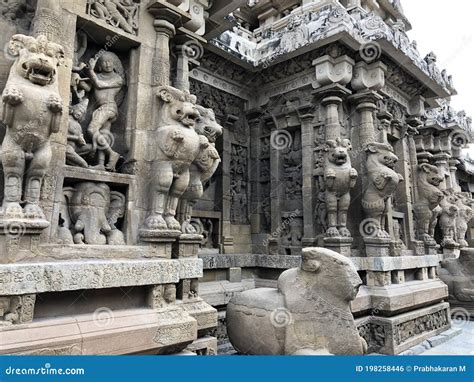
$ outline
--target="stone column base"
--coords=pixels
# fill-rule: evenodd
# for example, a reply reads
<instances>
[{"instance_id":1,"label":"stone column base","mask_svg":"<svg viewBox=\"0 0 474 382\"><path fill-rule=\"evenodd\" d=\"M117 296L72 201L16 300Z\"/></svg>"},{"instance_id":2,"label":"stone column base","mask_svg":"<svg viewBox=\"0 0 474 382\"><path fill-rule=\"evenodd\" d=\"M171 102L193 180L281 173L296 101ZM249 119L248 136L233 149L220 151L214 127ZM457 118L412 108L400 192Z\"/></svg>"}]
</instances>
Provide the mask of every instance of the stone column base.
<instances>
[{"instance_id":1,"label":"stone column base","mask_svg":"<svg viewBox=\"0 0 474 382\"><path fill-rule=\"evenodd\" d=\"M173 244L173 248L172 257L177 258L192 257L197 258L198 256L199 249L203 239L203 236L200 234L181 234L178 238Z\"/></svg>"},{"instance_id":2,"label":"stone column base","mask_svg":"<svg viewBox=\"0 0 474 382\"><path fill-rule=\"evenodd\" d=\"M344 256L349 257L351 256L351 247L353 240L351 237L325 237L324 240L324 247L339 253Z\"/></svg>"},{"instance_id":3,"label":"stone column base","mask_svg":"<svg viewBox=\"0 0 474 382\"><path fill-rule=\"evenodd\" d=\"M385 257L390 256L390 245L391 239L387 238L366 237L364 239L366 254L367 257Z\"/></svg>"},{"instance_id":4,"label":"stone column base","mask_svg":"<svg viewBox=\"0 0 474 382\"><path fill-rule=\"evenodd\" d=\"M170 258L172 257L173 248L173 244L182 233L178 230L157 230L141 229L139 232L139 237L141 241L150 245L153 255L157 257Z\"/></svg>"}]
</instances>

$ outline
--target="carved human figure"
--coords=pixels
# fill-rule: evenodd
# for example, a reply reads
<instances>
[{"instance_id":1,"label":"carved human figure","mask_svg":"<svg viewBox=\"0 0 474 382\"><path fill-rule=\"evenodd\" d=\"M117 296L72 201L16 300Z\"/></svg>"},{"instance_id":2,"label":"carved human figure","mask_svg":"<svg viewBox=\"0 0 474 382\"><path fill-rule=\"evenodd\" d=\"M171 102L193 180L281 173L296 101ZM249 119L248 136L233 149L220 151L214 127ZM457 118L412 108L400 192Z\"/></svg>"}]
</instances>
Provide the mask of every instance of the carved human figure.
<instances>
[{"instance_id":1,"label":"carved human figure","mask_svg":"<svg viewBox=\"0 0 474 382\"><path fill-rule=\"evenodd\" d=\"M456 219L456 240L458 244L462 247L466 247L469 245L466 239L466 234L468 229L468 225L474 216L473 203L474 203L469 193L457 193L457 206L459 210Z\"/></svg>"},{"instance_id":2,"label":"carved human figure","mask_svg":"<svg viewBox=\"0 0 474 382\"><path fill-rule=\"evenodd\" d=\"M393 153L393 149L389 143L374 143L367 144L366 150L367 156L366 169L367 167L367 187L362 198L362 206L368 219L373 219L373 225L376 231L374 236L382 238L388 238L391 236L384 230L386 218L388 211L388 201L395 191L399 183L403 178L400 174L396 173L393 169L399 158Z\"/></svg>"},{"instance_id":3,"label":"carved human figure","mask_svg":"<svg viewBox=\"0 0 474 382\"><path fill-rule=\"evenodd\" d=\"M447 246L456 246L456 221L458 214L459 209L456 204L457 204L457 199L454 190L451 189L443 190L444 196L440 203L441 210L439 218L439 224L443 234L443 237L441 245L444 247Z\"/></svg>"},{"instance_id":4,"label":"carved human figure","mask_svg":"<svg viewBox=\"0 0 474 382\"><path fill-rule=\"evenodd\" d=\"M10 53L17 57L10 70L9 77L2 95L3 107L3 114L2 121L7 126L4 140L2 144L2 153L1 158L4 174L4 188L3 217L8 218L23 218L44 219L44 215L39 203L41 186L45 175L49 167L52 155L50 141L50 135L59 131L61 117L63 106L58 90L57 68L61 64L64 54L63 48L59 45L48 41L45 36L33 37L22 35L14 35L10 41L9 48ZM22 193L23 183L26 188ZM25 202L24 208L19 204Z\"/></svg>"},{"instance_id":5,"label":"carved human figure","mask_svg":"<svg viewBox=\"0 0 474 382\"><path fill-rule=\"evenodd\" d=\"M85 159L81 156L88 154L92 151L92 145L85 141L81 124L84 120L89 100L85 97L80 103L70 106L69 113L69 120L67 141L66 154L66 163L72 165L86 168L89 166Z\"/></svg>"},{"instance_id":6,"label":"carved human figure","mask_svg":"<svg viewBox=\"0 0 474 382\"><path fill-rule=\"evenodd\" d=\"M103 170L115 171L115 167L120 155L112 149L111 145L113 142L111 130L112 123L117 119L118 111L116 97L119 93L124 85L124 79L116 72L115 63L118 59L114 53L109 52L105 52L97 58L92 58L89 62L88 70L94 94L96 108L93 113L87 130L93 143L92 149L97 152L97 158L98 164L92 168ZM97 67L97 74L94 68ZM104 162L107 158L107 163Z\"/></svg>"},{"instance_id":7,"label":"carved human figure","mask_svg":"<svg viewBox=\"0 0 474 382\"><path fill-rule=\"evenodd\" d=\"M216 170L220 162L220 157L215 147L215 142L218 136L222 135L223 127L216 122L214 113L212 109L207 109L198 105L196 107L200 115L196 122L195 130L200 136L200 145L201 149L197 157L190 167L190 178L188 187L182 197L179 204L180 216L180 221L182 221L182 231L185 233L197 233L195 228L191 223L193 205L203 196L203 186L212 176Z\"/></svg>"},{"instance_id":8,"label":"carved human figure","mask_svg":"<svg viewBox=\"0 0 474 382\"><path fill-rule=\"evenodd\" d=\"M250 290L234 295L228 304L226 318L229 338L235 349L242 354L276 355L281 354L291 355L296 354L307 355L330 354L340 355L347 354L363 354L367 348L366 342L359 334L350 309L350 302L355 298L362 283L352 262L345 257L333 251L323 248L303 248L302 253L302 264L300 268L294 268L284 271L278 279L278 288L261 288Z\"/></svg>"},{"instance_id":9,"label":"carved human figure","mask_svg":"<svg viewBox=\"0 0 474 382\"><path fill-rule=\"evenodd\" d=\"M156 128L155 135L157 144L154 148L155 153L152 165L152 182L150 188L151 210L145 222L145 228L153 230L181 230L181 224L177 221L175 216L179 199L187 189L190 177L190 168L202 148L203 141L195 130L195 123L199 116L195 103L195 97L169 86L160 86L157 91L158 110L155 124Z\"/></svg>"},{"instance_id":10,"label":"carved human figure","mask_svg":"<svg viewBox=\"0 0 474 382\"><path fill-rule=\"evenodd\" d=\"M354 187L358 176L357 172L351 165L351 161L348 152L351 148L350 141L346 139L342 140L338 138L335 140L328 140L326 143L326 154L324 176L326 187L325 198L326 202L328 225L326 232L326 236L331 237L350 237L351 235L346 226L347 222L347 213L350 202L350 189Z\"/></svg>"},{"instance_id":11,"label":"carved human figure","mask_svg":"<svg viewBox=\"0 0 474 382\"><path fill-rule=\"evenodd\" d=\"M414 203L414 212L416 220L417 234L418 239L423 241L426 243L434 243L434 232L438 216L441 211L441 207L439 205L444 196L443 192L439 188L439 186L444 179L442 175L440 175L438 167L426 163L418 165L417 180L417 191L418 191L416 203Z\"/></svg>"}]
</instances>

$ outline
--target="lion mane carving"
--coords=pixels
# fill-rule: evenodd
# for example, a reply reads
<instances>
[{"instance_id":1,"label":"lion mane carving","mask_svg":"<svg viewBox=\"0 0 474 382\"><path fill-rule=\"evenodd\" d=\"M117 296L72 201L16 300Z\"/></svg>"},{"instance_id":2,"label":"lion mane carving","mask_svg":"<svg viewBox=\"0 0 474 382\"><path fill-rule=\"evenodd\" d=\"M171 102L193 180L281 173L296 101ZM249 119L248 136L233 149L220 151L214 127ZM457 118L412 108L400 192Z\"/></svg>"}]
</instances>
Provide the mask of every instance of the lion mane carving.
<instances>
[{"instance_id":1,"label":"lion mane carving","mask_svg":"<svg viewBox=\"0 0 474 382\"><path fill-rule=\"evenodd\" d=\"M18 34L12 37L9 44L9 51L16 59L11 67L8 79L2 96L3 106L2 122L7 126L2 148L1 159L4 171L4 190L3 213L4 218L15 218L44 219L45 217L39 205L41 186L45 175L49 167L52 155L50 143L50 134L58 132L63 106L58 90L57 69L64 57L63 48L59 45L48 41L46 37L42 35L36 38L24 35ZM19 204L25 201L24 208Z\"/></svg>"},{"instance_id":2,"label":"lion mane carving","mask_svg":"<svg viewBox=\"0 0 474 382\"><path fill-rule=\"evenodd\" d=\"M443 234L443 238L441 244L442 247L449 246L458 246L456 239L456 221L458 214L459 209L457 205L457 198L455 193L453 189L448 189L443 191L444 195L445 195L440 204L441 210L439 218L439 224Z\"/></svg>"},{"instance_id":3,"label":"lion mane carving","mask_svg":"<svg viewBox=\"0 0 474 382\"><path fill-rule=\"evenodd\" d=\"M287 270L281 274L278 280L278 288L260 288L243 292L233 296L227 307L227 331L231 342L239 353L264 355L297 354L307 355L326 354L363 354L367 348L365 341L360 337L350 309L350 303L356 296L362 282L352 262L345 257L333 251L323 248L303 248L302 253L302 267Z\"/></svg>"},{"instance_id":4,"label":"lion mane carving","mask_svg":"<svg viewBox=\"0 0 474 382\"><path fill-rule=\"evenodd\" d=\"M328 224L328 228L326 232L326 236L331 237L351 237L350 231L346 228L347 220L347 213L350 202L350 191L355 185L358 175L357 171L352 167L348 152L352 147L349 140L337 138L336 140L328 140L326 143L326 155L324 176L326 187L325 195Z\"/></svg>"},{"instance_id":5,"label":"lion mane carving","mask_svg":"<svg viewBox=\"0 0 474 382\"><path fill-rule=\"evenodd\" d=\"M384 229L385 225L386 215L388 211L388 200L393 194L398 186L399 182L404 178L393 170L398 159L394 153L391 145L387 143L371 143L366 146L367 158L366 166L367 170L368 183L362 199L362 206L368 218L373 219L374 227L376 230L376 236L382 238L389 238L390 236Z\"/></svg>"}]
</instances>

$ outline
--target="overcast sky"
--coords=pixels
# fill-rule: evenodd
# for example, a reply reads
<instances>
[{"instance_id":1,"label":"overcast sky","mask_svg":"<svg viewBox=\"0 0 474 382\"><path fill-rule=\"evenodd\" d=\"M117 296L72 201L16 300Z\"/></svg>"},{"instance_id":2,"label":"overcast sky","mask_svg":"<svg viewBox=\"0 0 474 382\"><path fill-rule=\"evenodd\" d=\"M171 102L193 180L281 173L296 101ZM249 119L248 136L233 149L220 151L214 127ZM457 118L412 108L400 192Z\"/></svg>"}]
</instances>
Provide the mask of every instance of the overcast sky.
<instances>
[{"instance_id":1,"label":"overcast sky","mask_svg":"<svg viewBox=\"0 0 474 382\"><path fill-rule=\"evenodd\" d=\"M451 104L458 111L463 109L474 118L474 0L401 0L406 16L411 22L413 29L408 33L410 38L417 41L420 53L423 57L430 51L434 51L438 59L437 63L440 69L446 68L449 74L453 75L454 85L459 94L453 97Z\"/></svg>"}]
</instances>

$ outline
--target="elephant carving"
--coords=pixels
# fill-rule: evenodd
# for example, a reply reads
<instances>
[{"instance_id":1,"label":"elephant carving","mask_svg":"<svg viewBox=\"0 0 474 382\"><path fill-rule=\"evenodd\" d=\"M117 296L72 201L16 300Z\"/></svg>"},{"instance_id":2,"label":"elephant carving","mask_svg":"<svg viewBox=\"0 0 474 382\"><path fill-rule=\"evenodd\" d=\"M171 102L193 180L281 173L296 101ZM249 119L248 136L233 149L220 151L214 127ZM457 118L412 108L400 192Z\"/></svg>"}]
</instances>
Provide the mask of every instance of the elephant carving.
<instances>
[{"instance_id":1,"label":"elephant carving","mask_svg":"<svg viewBox=\"0 0 474 382\"><path fill-rule=\"evenodd\" d=\"M390 238L390 235L384 230L388 206L388 201L398 187L399 182L403 180L402 176L394 171L394 167L399 158L394 153L390 144L386 143L374 143L368 143L366 148L367 156L367 160L366 164L368 183L362 199L362 206L367 217L373 220L373 224L375 229L375 236L381 238Z\"/></svg>"},{"instance_id":2,"label":"elephant carving","mask_svg":"<svg viewBox=\"0 0 474 382\"><path fill-rule=\"evenodd\" d=\"M327 354L344 355L365 353L368 345L359 334L350 309L350 303L356 296L362 282L352 262L342 255L324 248L303 248L302 253L302 266L284 271L278 279L278 288L257 288L234 295L227 306L227 331L231 342L238 353L264 355L297 354L308 355Z\"/></svg>"},{"instance_id":3,"label":"elephant carving","mask_svg":"<svg viewBox=\"0 0 474 382\"><path fill-rule=\"evenodd\" d=\"M59 45L48 41L45 36L34 37L18 34L12 37L9 44L9 51L16 59L11 67L8 79L2 96L3 108L2 122L7 126L4 140L2 144L1 160L4 172L4 198L2 212L4 218L45 219L44 213L39 205L41 188L44 177L49 167L52 155L50 140L50 134L59 132L60 120L63 108L63 102L59 96L57 68L62 62L64 55L63 48Z\"/></svg>"},{"instance_id":4,"label":"elephant carving","mask_svg":"<svg viewBox=\"0 0 474 382\"><path fill-rule=\"evenodd\" d=\"M158 108L156 121L155 140L158 144L153 147L152 180L150 188L151 210L145 221L145 230L181 230L181 225L176 218L176 211L179 200L188 187L190 176L190 167L197 157L200 151L208 143L204 136L200 136L195 130L195 125L199 115L194 96L169 86L160 86L157 91Z\"/></svg>"},{"instance_id":5,"label":"elephant carving","mask_svg":"<svg viewBox=\"0 0 474 382\"><path fill-rule=\"evenodd\" d=\"M443 176L439 174L438 167L424 163L418 166L418 175L417 179L418 191L417 200L414 206L414 212L416 220L417 233L418 239L423 241L426 243L433 243L435 244L433 236L438 217L441 211L441 207L439 205L444 196L443 192L439 188L439 186L443 180Z\"/></svg>"},{"instance_id":6,"label":"elephant carving","mask_svg":"<svg viewBox=\"0 0 474 382\"><path fill-rule=\"evenodd\" d=\"M67 236L64 229L69 229L72 236L72 240L75 244L112 245L123 245L125 242L123 234L115 225L118 219L123 217L125 212L125 196L119 192L115 191L111 191L108 185L104 183L86 182L82 182L72 187L67 187L64 189L65 199L67 204L63 210L61 216L63 223L59 230L59 237L62 242L67 243L71 241Z\"/></svg>"},{"instance_id":7,"label":"elephant carving","mask_svg":"<svg viewBox=\"0 0 474 382\"><path fill-rule=\"evenodd\" d=\"M201 143L201 149L196 159L190 166L190 178L188 187L179 202L179 214L182 225L182 231L185 233L197 233L195 228L191 223L193 205L202 197L204 189L204 185L212 176L215 172L220 162L220 157L215 147L215 142L218 136L222 135L223 127L216 122L213 110L197 106L200 116L196 122L196 132L200 135Z\"/></svg>"},{"instance_id":8,"label":"elephant carving","mask_svg":"<svg viewBox=\"0 0 474 382\"><path fill-rule=\"evenodd\" d=\"M346 139L342 140L338 138L335 140L328 140L326 143L326 155L324 176L326 187L325 197L326 203L328 226L326 232L326 236L331 237L350 237L351 235L346 226L347 222L347 213L350 202L350 191L355 185L358 175L357 171L352 167L348 152L351 148L350 141Z\"/></svg>"}]
</instances>

